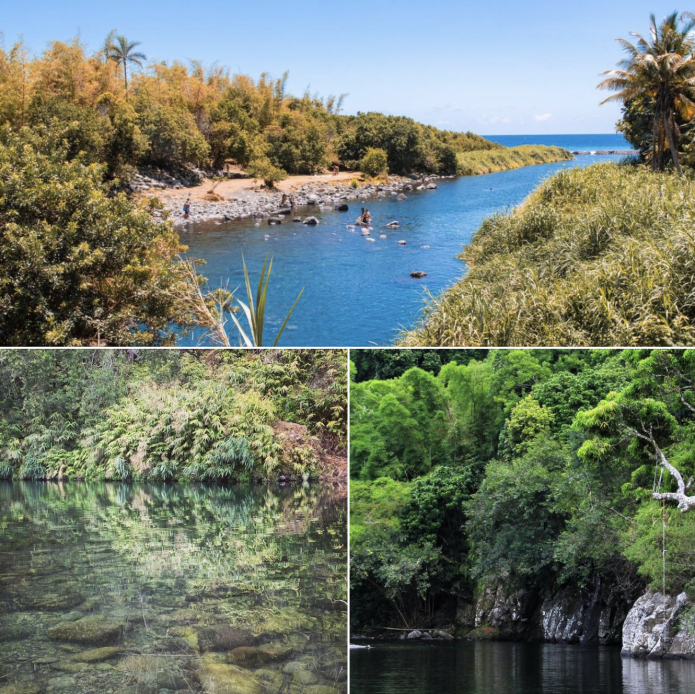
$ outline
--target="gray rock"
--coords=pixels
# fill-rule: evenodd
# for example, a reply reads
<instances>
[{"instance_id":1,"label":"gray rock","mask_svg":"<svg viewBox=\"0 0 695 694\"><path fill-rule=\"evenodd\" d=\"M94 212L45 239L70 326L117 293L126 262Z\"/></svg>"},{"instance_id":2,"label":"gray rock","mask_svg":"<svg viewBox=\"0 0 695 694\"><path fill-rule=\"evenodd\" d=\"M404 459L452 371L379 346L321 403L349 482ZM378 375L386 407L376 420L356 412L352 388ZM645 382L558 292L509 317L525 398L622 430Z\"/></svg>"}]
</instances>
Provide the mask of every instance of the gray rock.
<instances>
[{"instance_id":1,"label":"gray rock","mask_svg":"<svg viewBox=\"0 0 695 694\"><path fill-rule=\"evenodd\" d=\"M403 201L407 200L407 196L405 194L401 193L397 195L397 201Z\"/></svg>"},{"instance_id":2,"label":"gray rock","mask_svg":"<svg viewBox=\"0 0 695 694\"><path fill-rule=\"evenodd\" d=\"M224 625L216 625L199 631L198 634L198 641L202 651L229 651L242 646L256 646L257 640L250 631L244 629L236 628Z\"/></svg>"},{"instance_id":3,"label":"gray rock","mask_svg":"<svg viewBox=\"0 0 695 694\"><path fill-rule=\"evenodd\" d=\"M421 631L417 630L413 630L407 634L407 639L418 639L422 638L423 634Z\"/></svg>"},{"instance_id":4,"label":"gray rock","mask_svg":"<svg viewBox=\"0 0 695 694\"><path fill-rule=\"evenodd\" d=\"M677 596L665 595L653 592L648 592L637 600L629 612L623 625L623 645L621 654L625 656L653 658L672 657L684 657L695 658L695 639L688 634L689 629L679 630L680 618L690 604L686 593L682 593ZM671 654L671 650L675 645L675 652ZM681 635L681 631L687 632Z\"/></svg>"},{"instance_id":5,"label":"gray rock","mask_svg":"<svg viewBox=\"0 0 695 694\"><path fill-rule=\"evenodd\" d=\"M309 216L311 217L308 217L303 220L303 224L308 225L317 225L319 224L319 220L315 217L313 216Z\"/></svg>"},{"instance_id":6,"label":"gray rock","mask_svg":"<svg viewBox=\"0 0 695 694\"><path fill-rule=\"evenodd\" d=\"M278 225L282 224L282 218L278 216L270 216L267 221L268 225Z\"/></svg>"}]
</instances>

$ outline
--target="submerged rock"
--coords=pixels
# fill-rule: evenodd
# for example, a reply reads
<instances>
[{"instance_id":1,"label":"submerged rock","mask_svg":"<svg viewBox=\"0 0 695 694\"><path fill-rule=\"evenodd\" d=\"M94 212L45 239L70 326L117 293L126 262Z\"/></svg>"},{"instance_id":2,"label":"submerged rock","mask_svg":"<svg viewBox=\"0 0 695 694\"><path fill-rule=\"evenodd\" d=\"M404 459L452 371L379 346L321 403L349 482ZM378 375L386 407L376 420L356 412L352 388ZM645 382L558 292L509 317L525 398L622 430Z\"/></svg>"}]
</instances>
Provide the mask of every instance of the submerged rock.
<instances>
[{"instance_id":1,"label":"submerged rock","mask_svg":"<svg viewBox=\"0 0 695 694\"><path fill-rule=\"evenodd\" d=\"M227 653L226 659L228 663L241 666L247 668L257 668L274 658L271 654L258 648L242 646L238 647Z\"/></svg>"},{"instance_id":2,"label":"submerged rock","mask_svg":"<svg viewBox=\"0 0 695 694\"><path fill-rule=\"evenodd\" d=\"M118 656L122 651L122 649L118 647L100 647L102 648L92 649L75 654L70 659L79 663L98 663Z\"/></svg>"},{"instance_id":3,"label":"submerged rock","mask_svg":"<svg viewBox=\"0 0 695 694\"><path fill-rule=\"evenodd\" d=\"M188 687L185 679L178 667L171 658L148 655L134 655L126 658L118 664L117 669L136 680L139 685L152 686L174 690L184 689Z\"/></svg>"},{"instance_id":4,"label":"submerged rock","mask_svg":"<svg viewBox=\"0 0 695 694\"><path fill-rule=\"evenodd\" d=\"M410 276L414 278L419 278L426 277L427 273L423 271L411 271Z\"/></svg>"},{"instance_id":5,"label":"submerged rock","mask_svg":"<svg viewBox=\"0 0 695 694\"><path fill-rule=\"evenodd\" d=\"M51 593L27 602L22 605L23 609L34 611L66 611L78 606L84 602L84 597L77 594L67 594Z\"/></svg>"},{"instance_id":6,"label":"submerged rock","mask_svg":"<svg viewBox=\"0 0 695 694\"><path fill-rule=\"evenodd\" d=\"M296 649L291 644L275 641L260 646L258 650L268 654L273 660L282 660L289 657Z\"/></svg>"},{"instance_id":7,"label":"submerged rock","mask_svg":"<svg viewBox=\"0 0 695 694\"><path fill-rule=\"evenodd\" d=\"M32 682L18 682L0 687L0 694L40 694L44 691L39 684Z\"/></svg>"},{"instance_id":8,"label":"submerged rock","mask_svg":"<svg viewBox=\"0 0 695 694\"><path fill-rule=\"evenodd\" d=\"M206 655L201 661L198 672L198 676L205 692L217 694L261 694L263 688L258 678L246 670L231 665L218 663Z\"/></svg>"},{"instance_id":9,"label":"submerged rock","mask_svg":"<svg viewBox=\"0 0 695 694\"><path fill-rule=\"evenodd\" d=\"M10 626L6 627L0 627L0 642L5 642L18 641L28 637L31 635L31 631L27 628L15 626Z\"/></svg>"},{"instance_id":10,"label":"submerged rock","mask_svg":"<svg viewBox=\"0 0 695 694\"><path fill-rule=\"evenodd\" d=\"M68 623L62 623L48 630L49 639L81 644L108 645L118 641L125 631L125 623L112 622L99 615L93 615Z\"/></svg>"},{"instance_id":11,"label":"submerged rock","mask_svg":"<svg viewBox=\"0 0 695 694\"><path fill-rule=\"evenodd\" d=\"M256 646L257 640L250 631L225 625L215 625L198 632L198 641L201 651L229 651L242 646Z\"/></svg>"},{"instance_id":12,"label":"submerged rock","mask_svg":"<svg viewBox=\"0 0 695 694\"><path fill-rule=\"evenodd\" d=\"M328 686L324 685L311 685L304 690L304 694L339 694L339 690L333 687Z\"/></svg>"}]
</instances>

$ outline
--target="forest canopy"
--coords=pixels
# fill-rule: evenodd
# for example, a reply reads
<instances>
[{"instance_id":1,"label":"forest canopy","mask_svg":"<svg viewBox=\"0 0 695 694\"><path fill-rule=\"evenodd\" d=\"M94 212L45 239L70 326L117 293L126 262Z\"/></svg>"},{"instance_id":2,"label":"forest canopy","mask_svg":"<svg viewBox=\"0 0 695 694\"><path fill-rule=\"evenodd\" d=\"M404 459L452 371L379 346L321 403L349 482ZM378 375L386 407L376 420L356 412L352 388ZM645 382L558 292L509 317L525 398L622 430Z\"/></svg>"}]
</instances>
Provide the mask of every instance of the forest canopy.
<instances>
[{"instance_id":1,"label":"forest canopy","mask_svg":"<svg viewBox=\"0 0 695 694\"><path fill-rule=\"evenodd\" d=\"M451 596L471 597L483 589L544 590L551 585L592 589L599 583L613 593L634 599L647 586L672 592L693 590L695 527L691 511L695 505L689 486L695 473L692 453L695 434L695 352L688 350L570 350L461 351L463 359L451 360L434 370L425 370L437 352L422 351L421 366L404 364L400 370L393 365L406 356L390 350L385 360L357 350L351 373L351 522L352 556L351 590L353 629L421 625ZM364 370L389 372L385 380L354 380ZM668 548L663 584L663 524Z\"/></svg>"}]
</instances>

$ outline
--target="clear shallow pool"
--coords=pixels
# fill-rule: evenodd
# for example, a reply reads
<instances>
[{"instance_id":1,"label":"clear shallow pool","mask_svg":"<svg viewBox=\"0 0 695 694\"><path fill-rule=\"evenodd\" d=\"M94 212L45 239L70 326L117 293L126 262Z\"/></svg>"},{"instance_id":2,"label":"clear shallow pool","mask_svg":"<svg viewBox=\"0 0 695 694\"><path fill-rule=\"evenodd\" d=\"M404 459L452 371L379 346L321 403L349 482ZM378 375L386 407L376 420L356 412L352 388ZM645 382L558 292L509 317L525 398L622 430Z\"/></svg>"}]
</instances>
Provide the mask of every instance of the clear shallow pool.
<instances>
[{"instance_id":1,"label":"clear shallow pool","mask_svg":"<svg viewBox=\"0 0 695 694\"><path fill-rule=\"evenodd\" d=\"M180 227L181 241L189 247L188 256L207 261L201 272L211 280L211 287L243 287L242 253L246 260L254 287L266 255L275 260L268 299L266 340L273 338L300 290L305 289L280 343L289 346L362 346L391 344L402 328L412 326L424 305L426 289L436 295L465 274L465 264L456 257L486 217L519 204L544 178L567 166L581 166L620 158L604 156L581 156L571 163L539 165L495 174L439 182L439 190L408 193L408 201L398 202L391 198L350 203L350 212L321 212L312 207L299 212L319 216L320 224L313 228L289 221L280 226L256 225L253 220L221 223L211 222ZM354 222L363 203L373 215L373 243L345 226ZM195 334L180 342L184 345L198 344L202 336ZM394 231L382 228L393 219L400 221L400 229ZM412 270L427 272L427 277L418 280L409 277Z\"/></svg>"},{"instance_id":2,"label":"clear shallow pool","mask_svg":"<svg viewBox=\"0 0 695 694\"><path fill-rule=\"evenodd\" d=\"M695 690L695 661L647 661L621 658L619 648L597 648L561 645L490 642L457 642L452 644L399 644L379 643L369 650L352 650L350 656L351 694L505 694L692 694Z\"/></svg>"},{"instance_id":3,"label":"clear shallow pool","mask_svg":"<svg viewBox=\"0 0 695 694\"><path fill-rule=\"evenodd\" d=\"M231 488L167 485L0 483L0 691L34 694L42 692L153 694L204 692L211 694L263 694L267 692L337 694L346 692L346 496L317 488L276 490L254 487Z\"/></svg>"}]
</instances>

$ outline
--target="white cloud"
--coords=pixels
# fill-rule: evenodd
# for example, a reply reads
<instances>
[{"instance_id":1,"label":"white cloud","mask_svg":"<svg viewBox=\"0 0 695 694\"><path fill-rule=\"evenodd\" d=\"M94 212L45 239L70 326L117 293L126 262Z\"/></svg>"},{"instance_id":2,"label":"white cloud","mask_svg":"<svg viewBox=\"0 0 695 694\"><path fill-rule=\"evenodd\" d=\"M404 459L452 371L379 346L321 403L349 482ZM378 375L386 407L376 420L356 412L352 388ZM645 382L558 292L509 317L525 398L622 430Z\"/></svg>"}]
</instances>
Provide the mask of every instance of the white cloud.
<instances>
[{"instance_id":1,"label":"white cloud","mask_svg":"<svg viewBox=\"0 0 695 694\"><path fill-rule=\"evenodd\" d=\"M508 124L512 122L511 117L507 116L506 117L496 116L490 116L484 115L478 121L484 124Z\"/></svg>"},{"instance_id":2,"label":"white cloud","mask_svg":"<svg viewBox=\"0 0 695 694\"><path fill-rule=\"evenodd\" d=\"M553 116L552 115L551 113L544 113L546 114L535 115L533 119L539 122L545 122L551 120Z\"/></svg>"}]
</instances>

